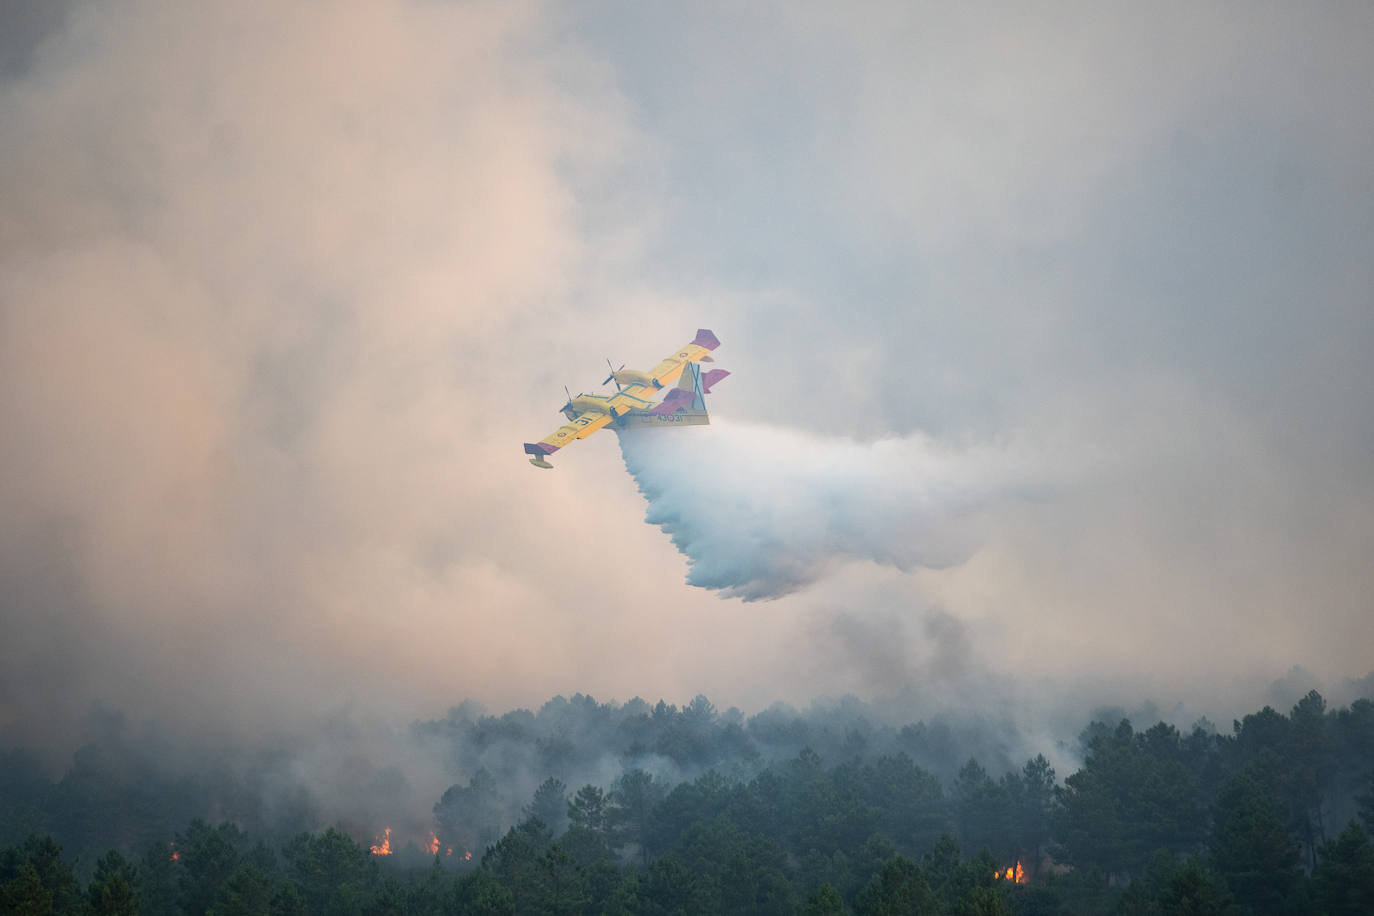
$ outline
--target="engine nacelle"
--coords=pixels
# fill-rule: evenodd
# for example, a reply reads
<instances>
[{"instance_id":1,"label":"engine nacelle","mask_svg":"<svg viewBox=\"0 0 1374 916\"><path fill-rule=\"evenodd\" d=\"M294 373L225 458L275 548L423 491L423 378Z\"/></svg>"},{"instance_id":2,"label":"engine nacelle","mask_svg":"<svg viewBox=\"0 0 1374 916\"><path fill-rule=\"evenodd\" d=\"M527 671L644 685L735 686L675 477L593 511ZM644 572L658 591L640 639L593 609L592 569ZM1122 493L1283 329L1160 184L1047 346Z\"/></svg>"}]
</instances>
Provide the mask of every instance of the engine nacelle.
<instances>
[{"instance_id":1,"label":"engine nacelle","mask_svg":"<svg viewBox=\"0 0 1374 916\"><path fill-rule=\"evenodd\" d=\"M646 373L636 370L626 370L622 369L612 373L612 377L619 386L625 387L636 386L654 388L659 388L663 387L658 380L651 377Z\"/></svg>"},{"instance_id":2,"label":"engine nacelle","mask_svg":"<svg viewBox=\"0 0 1374 916\"><path fill-rule=\"evenodd\" d=\"M580 394L570 400L569 405L574 414L579 416L587 413L598 414L603 414L610 411L605 398Z\"/></svg>"}]
</instances>

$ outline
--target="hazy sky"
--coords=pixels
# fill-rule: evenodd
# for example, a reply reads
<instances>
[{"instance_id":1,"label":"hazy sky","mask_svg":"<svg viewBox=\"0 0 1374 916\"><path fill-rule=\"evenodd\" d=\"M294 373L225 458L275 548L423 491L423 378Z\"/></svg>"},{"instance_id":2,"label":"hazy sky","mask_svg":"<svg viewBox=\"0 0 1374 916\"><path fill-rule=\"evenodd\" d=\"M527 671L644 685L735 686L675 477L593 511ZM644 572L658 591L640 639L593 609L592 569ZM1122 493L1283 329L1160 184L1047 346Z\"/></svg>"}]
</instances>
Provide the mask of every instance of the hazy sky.
<instances>
[{"instance_id":1,"label":"hazy sky","mask_svg":"<svg viewBox=\"0 0 1374 916\"><path fill-rule=\"evenodd\" d=\"M1374 9L1368 3L1022 6L821 3L69 2L6 1L0 17L0 730L20 740L40 732L68 740L92 699L143 716L250 735L343 707L432 715L466 697L498 710L580 690L601 699L709 697L723 708L841 693L978 696L969 683L1009 684L1021 698L1071 691L1196 705L1241 696L1300 665L1327 688L1374 670L1374 118ZM646 369L704 326L715 330L730 377L710 400L715 425L628 445L638 480L606 432L558 453L553 473L531 469L519 449L557 426L563 387L594 391L606 359Z\"/></svg>"}]
</instances>

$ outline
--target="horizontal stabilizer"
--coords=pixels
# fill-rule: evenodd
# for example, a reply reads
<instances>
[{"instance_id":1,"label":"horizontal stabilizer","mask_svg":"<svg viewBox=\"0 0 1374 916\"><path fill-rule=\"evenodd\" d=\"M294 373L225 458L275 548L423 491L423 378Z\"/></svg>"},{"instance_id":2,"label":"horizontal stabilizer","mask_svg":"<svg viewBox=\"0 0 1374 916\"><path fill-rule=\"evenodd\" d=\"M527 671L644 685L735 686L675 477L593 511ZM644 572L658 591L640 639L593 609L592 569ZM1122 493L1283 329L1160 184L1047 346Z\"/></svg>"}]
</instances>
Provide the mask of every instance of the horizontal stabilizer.
<instances>
[{"instance_id":1,"label":"horizontal stabilizer","mask_svg":"<svg viewBox=\"0 0 1374 916\"><path fill-rule=\"evenodd\" d=\"M721 344L712 331L708 329L698 329L696 336L693 340L692 344L708 350L714 350Z\"/></svg>"},{"instance_id":2,"label":"horizontal stabilizer","mask_svg":"<svg viewBox=\"0 0 1374 916\"><path fill-rule=\"evenodd\" d=\"M558 449L558 446L551 445L547 443L541 442L539 443L524 443L523 448L525 453L536 456L541 456L551 454Z\"/></svg>"},{"instance_id":3,"label":"horizontal stabilizer","mask_svg":"<svg viewBox=\"0 0 1374 916\"><path fill-rule=\"evenodd\" d=\"M729 371L721 369L713 369L702 374L701 379L703 393L710 393L712 386L731 374Z\"/></svg>"}]
</instances>

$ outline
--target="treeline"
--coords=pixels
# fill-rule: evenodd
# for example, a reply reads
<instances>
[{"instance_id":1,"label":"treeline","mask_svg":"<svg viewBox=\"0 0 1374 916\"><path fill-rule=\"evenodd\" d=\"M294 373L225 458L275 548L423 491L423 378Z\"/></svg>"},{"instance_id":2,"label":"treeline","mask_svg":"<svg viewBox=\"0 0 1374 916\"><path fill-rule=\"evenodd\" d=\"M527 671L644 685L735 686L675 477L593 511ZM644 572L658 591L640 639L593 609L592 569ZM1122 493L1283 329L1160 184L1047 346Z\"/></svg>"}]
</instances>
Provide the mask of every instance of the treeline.
<instances>
[{"instance_id":1,"label":"treeline","mask_svg":"<svg viewBox=\"0 0 1374 916\"><path fill-rule=\"evenodd\" d=\"M333 825L369 840L386 825L398 827L398 835L422 841L437 797L450 782L475 779L483 817L461 842L478 853L519 820L535 788L550 775L572 786L608 783L622 772L640 768L673 785L713 770L733 780L746 780L808 748L829 761L903 754L945 782L971 757L998 773L1018 765L1015 754L1030 749L1011 715L994 710L979 716L935 715L917 722L902 718L915 705L891 701L885 707L849 698L817 702L802 711L781 703L748 717L735 708L720 712L703 695L682 706L633 699L618 705L579 695L552 698L536 710L517 709L490 716L476 703L464 702L439 719L420 721L379 736L357 721L331 722L311 733L252 746L204 747L177 740L154 724L138 727L117 711L95 708L89 718L87 739L58 780L50 779L37 759L20 747L0 752L0 847L34 835L51 835L82 862L82 878L111 845L126 852L165 840L195 817L230 822L272 844Z\"/></svg>"},{"instance_id":2,"label":"treeline","mask_svg":"<svg viewBox=\"0 0 1374 916\"><path fill-rule=\"evenodd\" d=\"M1185 733L1163 722L1138 733L1129 722L1092 724L1081 736L1084 764L1061 782L1042 754L1004 771L990 771L972 757L946 779L873 736L834 735L824 754L806 745L787 760L764 762L749 753L750 725L697 700L683 711L660 705L646 712L652 730L707 760L727 743L738 748L730 760L754 763L677 780L631 765L605 785L587 781L575 790L557 774L579 769L565 749L547 745L549 774L512 818L502 802L501 781L483 766L434 804L432 835L380 857L340 829L300 833L287 839L199 821L133 854L116 841L95 862L88 879L52 839L31 837L0 852L0 912L183 913L1365 913L1374 912L1374 851L1365 828L1374 828L1374 703L1364 699L1334 711L1313 691L1285 715L1266 707L1220 734L1202 724ZM451 750L482 757L482 733L512 748L511 726L539 720L528 712L510 719L453 715L444 727L465 733ZM624 760L669 759L666 742Z\"/></svg>"}]
</instances>

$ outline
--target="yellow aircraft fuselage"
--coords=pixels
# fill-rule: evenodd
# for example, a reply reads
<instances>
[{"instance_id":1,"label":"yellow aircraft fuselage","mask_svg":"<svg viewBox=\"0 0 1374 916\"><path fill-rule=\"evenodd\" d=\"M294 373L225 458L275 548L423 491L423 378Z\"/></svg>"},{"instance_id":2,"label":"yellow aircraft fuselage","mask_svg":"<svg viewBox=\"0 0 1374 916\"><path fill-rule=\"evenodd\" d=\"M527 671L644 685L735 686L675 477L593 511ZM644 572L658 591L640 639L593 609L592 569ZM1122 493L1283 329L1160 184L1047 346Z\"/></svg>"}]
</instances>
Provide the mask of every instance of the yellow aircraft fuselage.
<instances>
[{"instance_id":1,"label":"yellow aircraft fuselage","mask_svg":"<svg viewBox=\"0 0 1374 916\"><path fill-rule=\"evenodd\" d=\"M571 420L576 420L579 416L609 414L616 419L634 409L646 409L653 406L653 402L634 396L623 391L611 396L605 396L580 394L570 399L563 409L563 413Z\"/></svg>"}]
</instances>

